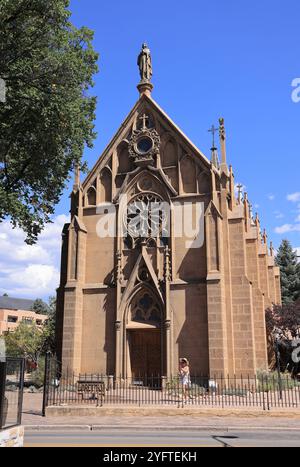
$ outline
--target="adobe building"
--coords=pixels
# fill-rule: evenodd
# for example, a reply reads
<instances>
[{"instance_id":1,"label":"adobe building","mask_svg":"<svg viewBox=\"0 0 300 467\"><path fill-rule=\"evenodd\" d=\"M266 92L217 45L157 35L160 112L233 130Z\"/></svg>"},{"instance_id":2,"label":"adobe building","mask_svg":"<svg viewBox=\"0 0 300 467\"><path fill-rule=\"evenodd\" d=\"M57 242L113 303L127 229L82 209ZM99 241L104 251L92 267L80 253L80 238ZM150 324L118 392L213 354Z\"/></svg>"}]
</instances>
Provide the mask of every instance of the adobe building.
<instances>
[{"instance_id":1,"label":"adobe building","mask_svg":"<svg viewBox=\"0 0 300 467\"><path fill-rule=\"evenodd\" d=\"M21 322L28 324L36 324L38 327L43 325L48 318L48 316L35 313L32 309L34 302L33 300L25 299L21 299L4 296L0 297L0 336L9 332L13 332L17 328Z\"/></svg>"},{"instance_id":2,"label":"adobe building","mask_svg":"<svg viewBox=\"0 0 300 467\"><path fill-rule=\"evenodd\" d=\"M152 71L150 50L144 45L138 60L140 70L139 99L85 180L81 184L78 169L71 198L71 222L63 229L61 280L58 292L58 319L57 323L58 353L64 368L72 369L77 374L86 373L136 377L141 374L170 376L177 373L179 357L188 357L193 375L254 374L257 370L267 368L267 346L265 324L265 308L281 302L279 269L275 266L272 246L268 247L266 231L262 232L258 215L254 219L247 195L240 190L236 196L233 169L227 165L225 124L222 118L219 123L220 160L214 143L209 160L184 134L152 98Z\"/></svg>"}]
</instances>

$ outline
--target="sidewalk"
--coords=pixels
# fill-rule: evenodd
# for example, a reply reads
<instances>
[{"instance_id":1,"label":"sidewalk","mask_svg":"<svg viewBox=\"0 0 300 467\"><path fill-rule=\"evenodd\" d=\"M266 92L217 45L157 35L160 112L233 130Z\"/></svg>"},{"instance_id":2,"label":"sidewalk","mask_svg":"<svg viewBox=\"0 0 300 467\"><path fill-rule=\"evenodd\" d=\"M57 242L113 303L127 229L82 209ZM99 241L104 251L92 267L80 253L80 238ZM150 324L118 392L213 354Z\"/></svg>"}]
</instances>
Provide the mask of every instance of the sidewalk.
<instances>
[{"instance_id":1,"label":"sidewalk","mask_svg":"<svg viewBox=\"0 0 300 467\"><path fill-rule=\"evenodd\" d=\"M73 416L42 417L41 413L42 401L42 394L26 394L24 396L22 424L29 430L39 430L56 431L65 429L72 430L105 430L109 431L116 430L164 430L193 430L198 429L211 431L216 430L231 431L235 429L244 430L253 429L282 430L300 430L300 411L295 412L290 410L282 416L273 412L265 412L262 416L261 412L253 411L245 417L243 410L237 410L235 415L232 410L222 409L206 409L206 415L196 415L194 408L184 409L168 409L173 415L162 415L163 411L159 409L161 415L151 416L152 408L144 409L134 408L135 414L131 415L121 414L125 408L98 408L99 416ZM110 415L106 414L110 410L112 411Z\"/></svg>"}]
</instances>

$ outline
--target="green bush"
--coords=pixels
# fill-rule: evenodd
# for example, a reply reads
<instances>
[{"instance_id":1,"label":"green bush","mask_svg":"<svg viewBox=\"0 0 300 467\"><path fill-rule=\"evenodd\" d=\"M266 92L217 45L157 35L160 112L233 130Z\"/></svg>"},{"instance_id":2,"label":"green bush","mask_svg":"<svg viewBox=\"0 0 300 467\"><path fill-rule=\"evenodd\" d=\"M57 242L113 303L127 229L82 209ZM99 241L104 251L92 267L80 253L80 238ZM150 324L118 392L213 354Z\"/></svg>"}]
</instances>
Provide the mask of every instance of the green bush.
<instances>
[{"instance_id":1,"label":"green bush","mask_svg":"<svg viewBox=\"0 0 300 467\"><path fill-rule=\"evenodd\" d=\"M167 390L169 394L180 395L183 393L183 388L179 377L174 377L168 381L166 385L166 390ZM192 383L189 389L189 395L194 397L201 396L205 395L207 391L205 387L199 385L194 383Z\"/></svg>"},{"instance_id":2,"label":"green bush","mask_svg":"<svg viewBox=\"0 0 300 467\"><path fill-rule=\"evenodd\" d=\"M286 372L280 374L280 378L278 372L258 371L257 376L257 392L262 392L279 391L280 387L283 390L289 390L300 386L300 384L291 377L290 373Z\"/></svg>"}]
</instances>

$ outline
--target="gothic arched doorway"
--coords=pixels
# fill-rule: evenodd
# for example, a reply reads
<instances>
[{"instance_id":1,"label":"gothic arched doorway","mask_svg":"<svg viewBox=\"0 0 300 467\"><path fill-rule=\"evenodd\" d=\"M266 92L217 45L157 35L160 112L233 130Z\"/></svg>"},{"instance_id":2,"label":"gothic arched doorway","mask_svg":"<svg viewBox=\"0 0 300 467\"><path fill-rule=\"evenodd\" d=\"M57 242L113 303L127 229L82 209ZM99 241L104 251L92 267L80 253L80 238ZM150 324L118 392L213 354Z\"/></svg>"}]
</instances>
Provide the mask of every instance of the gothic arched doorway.
<instances>
[{"instance_id":1,"label":"gothic arched doorway","mask_svg":"<svg viewBox=\"0 0 300 467\"><path fill-rule=\"evenodd\" d=\"M162 331L163 315L161 302L153 291L147 287L142 287L133 297L128 308L126 324L127 370L128 376L131 376L134 383L159 386L164 369L164 340Z\"/></svg>"}]
</instances>

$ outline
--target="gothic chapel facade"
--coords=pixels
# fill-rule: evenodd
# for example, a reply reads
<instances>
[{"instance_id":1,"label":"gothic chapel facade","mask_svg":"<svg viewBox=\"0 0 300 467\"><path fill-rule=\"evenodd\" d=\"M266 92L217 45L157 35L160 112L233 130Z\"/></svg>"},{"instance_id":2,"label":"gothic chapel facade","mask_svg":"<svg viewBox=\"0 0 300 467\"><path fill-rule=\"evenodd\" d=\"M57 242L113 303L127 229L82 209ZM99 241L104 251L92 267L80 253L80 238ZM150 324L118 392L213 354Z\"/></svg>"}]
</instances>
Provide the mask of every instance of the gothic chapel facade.
<instances>
[{"instance_id":1,"label":"gothic chapel facade","mask_svg":"<svg viewBox=\"0 0 300 467\"><path fill-rule=\"evenodd\" d=\"M138 87L141 96L82 185L77 174L71 198L71 222L63 228L61 279L57 295L57 327L58 355L64 365L78 374L86 373L136 377L140 374L170 376L177 373L179 357L188 357L193 375L254 374L257 370L267 368L267 347L264 312L267 307L281 303L279 268L275 266L272 247L268 248L266 232L261 233L259 217L253 218L247 194L235 194L233 169L227 165L224 119L220 119L220 133L221 163L213 146L211 161L188 139L151 97L152 58L145 44L139 58L141 81ZM192 238L189 232L192 224L198 226L198 234ZM162 205L169 206L168 217L161 212ZM177 229L182 223L186 224L178 235ZM107 224L106 235L101 235Z\"/></svg>"}]
</instances>

